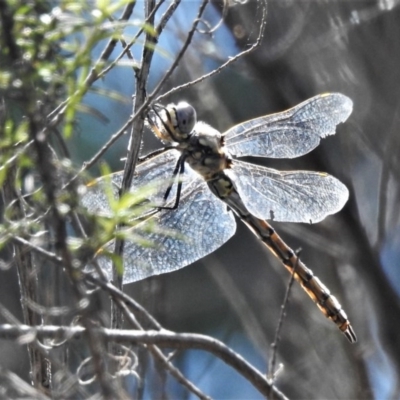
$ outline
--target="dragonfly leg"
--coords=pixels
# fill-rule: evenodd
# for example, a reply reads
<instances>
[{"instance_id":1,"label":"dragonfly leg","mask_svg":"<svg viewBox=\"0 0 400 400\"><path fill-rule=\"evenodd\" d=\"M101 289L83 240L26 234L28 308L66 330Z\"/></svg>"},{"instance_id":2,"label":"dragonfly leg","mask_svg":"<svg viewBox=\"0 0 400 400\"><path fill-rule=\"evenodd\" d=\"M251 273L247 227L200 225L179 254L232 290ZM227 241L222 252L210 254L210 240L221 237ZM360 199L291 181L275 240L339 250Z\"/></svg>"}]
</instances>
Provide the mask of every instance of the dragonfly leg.
<instances>
[{"instance_id":1,"label":"dragonfly leg","mask_svg":"<svg viewBox=\"0 0 400 400\"><path fill-rule=\"evenodd\" d=\"M171 206L161 206L157 208L160 210L174 210L178 208L179 203L181 195L182 187L182 181L180 178L184 173L185 161L185 157L181 156L178 160L178 161L174 170L173 173L173 181L168 187L165 193L163 198L165 202L166 202L174 184L176 183L176 179L174 179L174 178L178 177L177 189L174 204Z\"/></svg>"},{"instance_id":2,"label":"dragonfly leg","mask_svg":"<svg viewBox=\"0 0 400 400\"><path fill-rule=\"evenodd\" d=\"M172 149L174 149L174 147L170 146L166 146L166 147L158 149L147 154L142 157L139 157L139 162L141 163L150 160L155 157L168 151Z\"/></svg>"}]
</instances>

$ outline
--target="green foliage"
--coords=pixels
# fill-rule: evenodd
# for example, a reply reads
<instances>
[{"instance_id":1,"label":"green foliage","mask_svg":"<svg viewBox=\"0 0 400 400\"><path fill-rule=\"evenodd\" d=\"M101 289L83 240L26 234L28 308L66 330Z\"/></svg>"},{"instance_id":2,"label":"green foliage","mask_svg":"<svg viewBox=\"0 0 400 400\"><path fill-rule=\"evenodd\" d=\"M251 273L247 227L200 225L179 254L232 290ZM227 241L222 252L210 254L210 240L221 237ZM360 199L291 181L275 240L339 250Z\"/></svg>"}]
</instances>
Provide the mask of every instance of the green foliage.
<instances>
[{"instance_id":1,"label":"green foliage","mask_svg":"<svg viewBox=\"0 0 400 400\"><path fill-rule=\"evenodd\" d=\"M0 4L1 30L0 51L0 189L11 175L14 180L11 184L24 201L20 203L14 202L5 206L7 219L2 226L2 243L13 235L28 237L44 229L42 224L49 207L41 182L34 181L32 188L25 188L26 178L38 176L36 154L32 149L32 139L36 137L53 145L56 127L62 138L69 138L76 128L77 113L81 111L93 112L83 102L85 94L90 90L118 101L127 101L117 93L92 87L93 81L88 84L88 78L93 71L100 78L111 62L94 59L92 51L94 47L100 44L104 46L110 38L116 41L121 40L124 29L128 26L152 35L156 35L154 28L139 19L119 20L121 12L130 1L126 0L119 1L99 0L94 2L71 0L57 2L12 0ZM145 188L138 194L128 193L116 200L113 191L104 184L110 206L110 216L96 216L95 221L99 234L84 240L77 238L69 239L70 250L77 253L83 246L99 250L116 237L139 241L147 246L152 244L131 231L141 220L140 215L149 211L148 197L153 189ZM56 191L57 211L63 216L67 216L72 210L85 211L77 207L77 193L66 186L72 173L54 158L55 171L51 171L56 177L60 186ZM29 211L22 221L15 208L21 203ZM143 45L143 39L132 40L132 45ZM110 172L104 165L102 172L106 175Z\"/></svg>"},{"instance_id":2,"label":"green foliage","mask_svg":"<svg viewBox=\"0 0 400 400\"><path fill-rule=\"evenodd\" d=\"M43 109L47 105L51 105L47 111L66 98L68 99L61 108L64 114L63 133L67 138L73 132L76 113L83 98L89 87L86 80L92 68L98 74L106 67L107 61L94 61L92 53L94 47L106 39L120 40L124 27L129 25L155 35L154 28L138 19L126 22L117 20L119 14L128 1L96 1L93 8L93 2L69 1L62 1L52 8L50 3L45 1L26 2L22 1L7 1L3 7L3 29L0 45L0 96L8 99L7 111L14 114L13 119L19 119L28 113L37 113L39 101Z\"/></svg>"}]
</instances>

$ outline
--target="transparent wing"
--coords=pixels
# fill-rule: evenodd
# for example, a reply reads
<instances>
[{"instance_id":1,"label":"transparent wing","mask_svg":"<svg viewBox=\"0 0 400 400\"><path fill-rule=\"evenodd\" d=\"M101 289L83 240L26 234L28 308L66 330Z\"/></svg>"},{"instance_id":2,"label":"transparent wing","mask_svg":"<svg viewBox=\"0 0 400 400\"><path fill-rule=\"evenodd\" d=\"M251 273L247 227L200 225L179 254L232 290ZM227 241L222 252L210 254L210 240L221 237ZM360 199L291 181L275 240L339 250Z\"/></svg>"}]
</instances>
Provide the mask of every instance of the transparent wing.
<instances>
[{"instance_id":1,"label":"transparent wing","mask_svg":"<svg viewBox=\"0 0 400 400\"><path fill-rule=\"evenodd\" d=\"M148 194L148 200L155 204L164 205L163 197L168 187L173 181L173 172L180 156L180 152L173 150L169 150L149 159L141 164L137 165L131 187L130 191L134 192L146 186L152 189ZM105 212L110 211L108 200L103 187L103 179L97 179L95 185L90 184L88 191L81 200L84 206L93 212ZM113 193L115 197L118 196L118 191L122 183L123 171L111 174L111 179L113 186ZM191 177L194 179L195 175L189 173L184 176ZM168 196L171 198L176 194L176 190Z\"/></svg>"},{"instance_id":2,"label":"transparent wing","mask_svg":"<svg viewBox=\"0 0 400 400\"><path fill-rule=\"evenodd\" d=\"M149 218L149 220L140 224L135 228L137 235L144 237L152 243L151 247L144 247L131 242L125 243L124 252L124 283L136 281L152 276L173 271L188 265L214 251L227 241L235 232L237 226L232 213L228 211L226 205L211 193L206 183L194 172L188 168L184 175L183 188L178 208L174 210L164 210ZM133 186L138 187L154 180L169 180L180 153L170 151L152 159L137 168L137 174ZM111 276L111 262L104 257L99 257L99 265ZM113 181L118 185L122 180L122 173L113 174ZM170 203L174 203L175 193L170 194ZM156 231L149 229L150 224L155 224ZM160 198L165 192L165 183L160 193ZM92 199L86 198L86 204L92 204ZM113 250L113 242L109 247ZM89 192L86 196L92 196ZM95 203L100 204L96 199ZM93 210L91 206L87 207Z\"/></svg>"},{"instance_id":3,"label":"transparent wing","mask_svg":"<svg viewBox=\"0 0 400 400\"><path fill-rule=\"evenodd\" d=\"M349 194L345 185L335 178L325 173L306 171L292 171L282 172L264 167L235 160L231 169L226 170L227 175L232 179L246 207L250 213L259 218L285 222L294 222L315 223L323 220L326 216L338 212L344 205L348 199Z\"/></svg>"},{"instance_id":4,"label":"transparent wing","mask_svg":"<svg viewBox=\"0 0 400 400\"><path fill-rule=\"evenodd\" d=\"M321 138L334 134L336 125L346 120L352 111L352 100L340 93L330 93L316 96L286 111L253 119L233 127L224 134L226 146L231 154L238 157L249 156L255 156L275 158L294 158L308 153L318 145Z\"/></svg>"}]
</instances>

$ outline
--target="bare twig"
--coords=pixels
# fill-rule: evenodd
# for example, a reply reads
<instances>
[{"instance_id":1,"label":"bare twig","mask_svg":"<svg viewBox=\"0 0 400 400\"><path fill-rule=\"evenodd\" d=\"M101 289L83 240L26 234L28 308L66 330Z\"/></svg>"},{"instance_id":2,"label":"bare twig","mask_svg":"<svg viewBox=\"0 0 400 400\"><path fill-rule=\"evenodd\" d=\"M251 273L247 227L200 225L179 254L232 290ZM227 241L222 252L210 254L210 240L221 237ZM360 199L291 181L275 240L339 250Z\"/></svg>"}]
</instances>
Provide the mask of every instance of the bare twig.
<instances>
[{"instance_id":1,"label":"bare twig","mask_svg":"<svg viewBox=\"0 0 400 400\"><path fill-rule=\"evenodd\" d=\"M109 40L109 41L103 50L99 58L89 73L86 79L84 85L88 88L95 80L99 79L99 75L97 72L98 66L100 65L109 58L117 43L117 39L113 38ZM126 6L119 20L120 21L127 21L130 17L136 4L136 1L132 0Z\"/></svg>"},{"instance_id":2,"label":"bare twig","mask_svg":"<svg viewBox=\"0 0 400 400\"><path fill-rule=\"evenodd\" d=\"M209 2L209 0L203 0L201 5L200 5L198 13L196 19L195 19L184 43L182 47L168 71L165 74L161 80L156 87L148 97L148 101L153 101L165 83L169 78L175 70L186 51L192 40L193 36L197 29L199 23L207 5Z\"/></svg>"},{"instance_id":3,"label":"bare twig","mask_svg":"<svg viewBox=\"0 0 400 400\"><path fill-rule=\"evenodd\" d=\"M210 400L210 398L206 395L190 381L185 377L179 369L175 367L156 345L148 344L147 347L148 350L153 356L162 366L165 370L169 372L181 385L188 389L188 391L196 395L199 399L206 400ZM129 322L135 327L143 331L142 327L130 312L128 309L126 304L120 300L118 300L117 305L123 310L124 314Z\"/></svg>"},{"instance_id":4,"label":"bare twig","mask_svg":"<svg viewBox=\"0 0 400 400\"><path fill-rule=\"evenodd\" d=\"M128 307L132 308L136 314L138 314L143 318L154 328L160 331L165 332L162 326L141 306L133 299L111 284L95 277L87 273L84 273L85 280L99 286L110 294L115 300L117 305L122 309L127 320L137 329L143 329L135 317L129 312ZM196 386L185 378L183 374L176 368L170 362L155 345L149 345L148 349L157 359L169 373L171 373L182 385L202 399L207 399L208 397L201 392ZM12 239L23 245L30 247L32 250L54 262L58 265L62 265L62 259L52 253L30 243L22 238L17 237Z\"/></svg>"},{"instance_id":5,"label":"bare twig","mask_svg":"<svg viewBox=\"0 0 400 400\"><path fill-rule=\"evenodd\" d=\"M203 20L202 21L208 28L208 30L202 30L198 29L198 32L204 34L210 35L215 32L217 31L224 21L227 15L228 9L228 0L223 0L223 2L221 16L218 22L212 27L207 22Z\"/></svg>"},{"instance_id":6,"label":"bare twig","mask_svg":"<svg viewBox=\"0 0 400 400\"><path fill-rule=\"evenodd\" d=\"M93 67L90 71L84 82L84 90L87 91L91 85L95 81L105 74L101 75L96 71L100 65L106 61L110 56L117 43L116 39L112 38L106 45L101 54L99 58ZM60 114L61 115L65 112L65 108L68 103L70 99L68 98L56 107L47 117L48 119L52 119L56 117ZM133 11L136 1L130 1L126 6L119 20L120 21L128 20Z\"/></svg>"},{"instance_id":7,"label":"bare twig","mask_svg":"<svg viewBox=\"0 0 400 400\"><path fill-rule=\"evenodd\" d=\"M127 295L122 291L118 289L110 283L103 280L98 279L89 274L85 274L85 278L87 281L97 285L105 291L109 293L112 297L119 300L125 304L144 320L145 320L147 324L151 326L152 329L160 330L163 329L157 320L143 307L138 303L131 297Z\"/></svg>"},{"instance_id":8,"label":"bare twig","mask_svg":"<svg viewBox=\"0 0 400 400\"><path fill-rule=\"evenodd\" d=\"M241 52L228 60L223 64L219 67L209 73L205 74L198 78L184 84L177 86L173 88L167 92L157 97L156 101L158 102L175 92L185 89L205 80L219 73L228 66L233 63L237 61L241 58L250 53L260 46L264 33L267 20L267 0L261 0L263 4L263 8L262 16L259 33L255 43L248 49Z\"/></svg>"},{"instance_id":9,"label":"bare twig","mask_svg":"<svg viewBox=\"0 0 400 400\"><path fill-rule=\"evenodd\" d=\"M115 143L133 124L137 122L138 119L155 98L158 93L166 81L175 69L190 43L200 18L208 1L209 0L204 0L202 6L199 10L197 18L194 22L183 47L177 56L173 64L153 91L139 107L135 111L121 128L114 134L110 138L92 158L84 164L77 174L64 186L64 188L77 179L83 172L91 167L100 159L113 143ZM132 155L130 160L127 159L126 165L131 165L133 170L132 175L134 170L133 166L137 163ZM131 144L132 148L140 148L140 140L135 140L135 143ZM61 118L60 114L57 114L55 118L51 121L56 124ZM140 104L138 100L135 104Z\"/></svg>"},{"instance_id":10,"label":"bare twig","mask_svg":"<svg viewBox=\"0 0 400 400\"><path fill-rule=\"evenodd\" d=\"M169 6L163 15L161 16L160 21L156 28L157 35L159 36L162 32L167 23L181 2L181 0L174 0Z\"/></svg>"},{"instance_id":11,"label":"bare twig","mask_svg":"<svg viewBox=\"0 0 400 400\"><path fill-rule=\"evenodd\" d=\"M139 304L134 299L127 295L122 291L118 289L113 285L111 283L93 276L89 273L83 272L83 276L85 280L100 287L102 289L107 292L113 297L123 302L127 305L137 314L147 321L148 324L154 329L160 330L164 328ZM38 246L23 238L18 236L12 236L10 240L31 250L44 257L58 266L62 268L63 262L62 258L51 252Z\"/></svg>"},{"instance_id":12,"label":"bare twig","mask_svg":"<svg viewBox=\"0 0 400 400\"><path fill-rule=\"evenodd\" d=\"M19 398L29 398L39 400L50 400L50 398L34 388L23 380L17 375L10 371L4 369L0 367L0 384L2 391L3 398L15 398L12 394L17 393Z\"/></svg>"},{"instance_id":13,"label":"bare twig","mask_svg":"<svg viewBox=\"0 0 400 400\"><path fill-rule=\"evenodd\" d=\"M151 62L153 55L150 44L154 44L156 39L150 34L146 34L146 41L143 52L141 67L137 77L135 100L135 115L140 115L141 117L136 119L132 126L130 140L128 146L128 151L120 193L121 195L130 187L138 158L143 131L144 123L144 117L142 114L145 104L149 104L175 69L186 51L191 41L199 21L209 0L204 0L200 6L196 20L193 22L192 27L182 48L170 68L165 74L150 96L145 101L146 95L146 85ZM122 287L122 278L114 265L113 267L113 280L117 287ZM123 255L124 240L115 240L115 255ZM114 327L123 324L118 315L118 309L112 308L115 314L112 318ZM147 14L150 15L154 7L154 0L148 0L147 9ZM150 18L149 23L154 24L154 21Z\"/></svg>"},{"instance_id":14,"label":"bare twig","mask_svg":"<svg viewBox=\"0 0 400 400\"><path fill-rule=\"evenodd\" d=\"M38 293L37 278L32 253L24 251L23 247L19 244L14 244L14 261L17 268L21 298L21 305L23 313L23 319L26 325L37 325L41 323L40 317L28 306L29 302L33 302L37 301ZM35 387L44 392L49 389L49 379L47 375L47 362L34 345L29 344L28 348L30 364L30 368L32 375L32 382ZM13 212L18 219L25 220L25 211L14 186L16 178L15 175L16 172L13 166L8 171L3 187L4 204L12 204Z\"/></svg>"},{"instance_id":15,"label":"bare twig","mask_svg":"<svg viewBox=\"0 0 400 400\"><path fill-rule=\"evenodd\" d=\"M84 311L90 303L88 298L80 276L76 272L76 264L70 251L67 244L67 222L66 218L60 211L58 206L56 193L58 188L57 180L55 172L57 167L54 165L46 142L41 135L38 120L38 116L32 114L28 116L30 137L34 141L33 146L36 153L37 167L43 186L44 192L51 211L50 215L51 227L54 233L56 251L63 260L63 265L71 281L76 300L80 304ZM106 373L102 355L103 351L102 344L96 334L92 329L92 323L85 311L82 315L82 321L86 329L87 342L92 354L94 367L102 389L103 394L106 399L111 399L115 397L116 392L111 381L106 377Z\"/></svg>"},{"instance_id":16,"label":"bare twig","mask_svg":"<svg viewBox=\"0 0 400 400\"><path fill-rule=\"evenodd\" d=\"M34 337L28 334L27 337L22 330L19 339L21 343L26 343L39 355L44 359L48 359L50 362L52 367L59 372L61 371L68 376L69 382L77 382L76 376L65 369L65 367L59 357L59 354L54 354L49 349L55 346L56 341L52 341L51 345L44 346L40 341L40 337ZM23 326L19 320L7 309L0 302L0 314L4 319L6 321L17 329L21 326ZM24 387L22 383L18 384L18 380L16 376L8 375L7 371L1 369L0 367L0 387L4 388L5 382L1 383L1 379L5 379L9 383L11 388L17 388L19 391L21 387ZM36 390L28 385L37 395L29 397L41 399L47 398L43 392L44 391ZM78 388L79 394L82 398L88 398L89 394L80 385ZM52 388L52 396L56 395L57 391L55 388ZM65 338L63 342L64 344L67 340ZM9 396L10 399L15 397ZM47 390L45 394L49 394ZM60 341L56 342L60 344Z\"/></svg>"},{"instance_id":17,"label":"bare twig","mask_svg":"<svg viewBox=\"0 0 400 400\"><path fill-rule=\"evenodd\" d=\"M286 314L286 310L289 300L289 295L295 279L296 268L297 268L299 261L299 256L301 249L296 252L296 263L293 268L291 274L286 290L283 302L281 306L281 311L278 322L273 343L271 345L272 352L270 357L270 361L268 370L268 376L272 383L276 379L275 371L276 359L278 347L280 340L280 334L282 329L284 318Z\"/></svg>"},{"instance_id":18,"label":"bare twig","mask_svg":"<svg viewBox=\"0 0 400 400\"><path fill-rule=\"evenodd\" d=\"M136 43L139 36L143 33L144 29L141 27L131 40L127 43L121 38L121 43L123 47L123 51L105 68L101 71L97 73L92 82L89 79L89 75L85 82L85 84L87 80L89 84L103 77L112 69L115 67L125 54L127 54L129 58L133 60L133 57L130 52L130 48ZM154 8L149 15L145 20L143 25L145 24L149 24L152 19L163 2L161 0ZM134 66L133 67L136 72L140 69Z\"/></svg>"},{"instance_id":19,"label":"bare twig","mask_svg":"<svg viewBox=\"0 0 400 400\"><path fill-rule=\"evenodd\" d=\"M267 396L271 393L278 399L286 399L286 397L267 380L260 371L255 368L238 354L221 342L215 339L205 335L186 333L175 333L168 331L153 331L119 330L100 328L94 328L98 336L108 341L112 341L120 343L156 345L162 347L180 349L195 349L207 351L220 359L233 368L254 386L262 395ZM50 338L57 339L79 337L87 330L83 327L47 326L32 327L24 325L17 327L6 324L0 325L0 338L4 339L15 340L22 334L27 335L31 335L40 339L45 338Z\"/></svg>"},{"instance_id":20,"label":"bare twig","mask_svg":"<svg viewBox=\"0 0 400 400\"><path fill-rule=\"evenodd\" d=\"M62 190L65 190L68 186L74 182L81 176L83 172L87 170L95 164L105 153L110 147L114 143L124 134L126 133L129 128L139 117L139 112L130 117L122 127L114 134L110 138L102 147L89 161L85 162L78 172L63 186Z\"/></svg>"},{"instance_id":21,"label":"bare twig","mask_svg":"<svg viewBox=\"0 0 400 400\"><path fill-rule=\"evenodd\" d=\"M139 155L143 132L144 124L144 115L138 112L145 101L147 81L153 56L152 46L156 40L153 35L147 33L142 55L141 67L136 76L136 89L134 99L134 112L141 116L132 123L127 157L125 163L123 177L119 194L121 196L128 190L131 185L135 168ZM122 314L119 307L117 307L112 298L111 317L111 326L114 328L122 328L123 322ZM113 278L113 282L116 287L122 290L123 277L119 272L117 265L113 262L112 270ZM155 4L155 0L147 0L146 5L146 14L149 24L154 25L154 14L152 14ZM118 257L122 255L124 247L124 239L115 239L114 252Z\"/></svg>"},{"instance_id":22,"label":"bare twig","mask_svg":"<svg viewBox=\"0 0 400 400\"><path fill-rule=\"evenodd\" d=\"M5 163L0 166L0 171L6 168L7 167L9 167L18 160L18 158L28 150L33 143L33 142L34 141L30 140L20 148L14 152L14 154L10 157L9 157Z\"/></svg>"}]
</instances>

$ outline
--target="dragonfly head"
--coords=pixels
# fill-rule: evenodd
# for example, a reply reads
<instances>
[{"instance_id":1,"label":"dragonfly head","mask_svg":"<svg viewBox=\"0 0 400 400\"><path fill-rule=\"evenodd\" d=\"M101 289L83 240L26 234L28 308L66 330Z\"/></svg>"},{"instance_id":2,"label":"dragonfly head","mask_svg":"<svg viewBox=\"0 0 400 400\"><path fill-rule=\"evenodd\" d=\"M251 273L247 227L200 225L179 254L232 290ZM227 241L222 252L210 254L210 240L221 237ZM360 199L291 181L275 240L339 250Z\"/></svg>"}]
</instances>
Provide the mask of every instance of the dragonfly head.
<instances>
[{"instance_id":1,"label":"dragonfly head","mask_svg":"<svg viewBox=\"0 0 400 400\"><path fill-rule=\"evenodd\" d=\"M178 130L180 134L189 136L193 129L197 121L197 117L195 109L191 105L186 102L180 102L172 109L175 113L176 126L176 130Z\"/></svg>"},{"instance_id":2,"label":"dragonfly head","mask_svg":"<svg viewBox=\"0 0 400 400\"><path fill-rule=\"evenodd\" d=\"M156 135L161 139L167 142L175 142L179 143L187 140L190 136L197 121L197 117L195 109L191 105L186 102L180 102L177 104L170 104L165 107L159 105L155 106L152 110L156 117L156 120L155 124L149 116L148 118L151 126Z\"/></svg>"}]
</instances>

